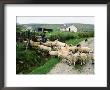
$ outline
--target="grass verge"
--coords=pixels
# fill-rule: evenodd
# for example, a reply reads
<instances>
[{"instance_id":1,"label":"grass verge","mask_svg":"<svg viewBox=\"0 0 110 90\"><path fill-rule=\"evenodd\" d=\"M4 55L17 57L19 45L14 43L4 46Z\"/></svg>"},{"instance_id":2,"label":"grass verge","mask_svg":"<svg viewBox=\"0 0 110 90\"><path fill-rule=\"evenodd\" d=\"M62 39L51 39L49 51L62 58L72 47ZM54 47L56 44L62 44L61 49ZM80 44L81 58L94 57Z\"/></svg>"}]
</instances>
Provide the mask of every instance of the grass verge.
<instances>
[{"instance_id":1,"label":"grass verge","mask_svg":"<svg viewBox=\"0 0 110 90\"><path fill-rule=\"evenodd\" d=\"M45 74L49 72L57 63L59 63L60 60L58 58L50 57L46 63L44 65L34 69L30 74Z\"/></svg>"},{"instance_id":2,"label":"grass verge","mask_svg":"<svg viewBox=\"0 0 110 90\"><path fill-rule=\"evenodd\" d=\"M87 38L80 38L76 39L70 39L65 41L65 43L69 44L67 45L73 44L71 45L76 45L82 41L86 39Z\"/></svg>"}]
</instances>

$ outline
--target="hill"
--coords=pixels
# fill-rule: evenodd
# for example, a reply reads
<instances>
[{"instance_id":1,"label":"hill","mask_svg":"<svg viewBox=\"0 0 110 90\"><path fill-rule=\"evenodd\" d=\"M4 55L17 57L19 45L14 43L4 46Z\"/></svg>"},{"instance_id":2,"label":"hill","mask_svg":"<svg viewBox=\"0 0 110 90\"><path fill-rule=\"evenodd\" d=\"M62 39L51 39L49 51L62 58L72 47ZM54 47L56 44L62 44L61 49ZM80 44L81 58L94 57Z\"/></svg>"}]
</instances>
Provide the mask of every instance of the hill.
<instances>
[{"instance_id":1,"label":"hill","mask_svg":"<svg viewBox=\"0 0 110 90\"><path fill-rule=\"evenodd\" d=\"M94 25L92 24L88 24L74 23L67 23L63 24L21 24L26 27L31 27L32 30L36 30L37 32L38 28L44 28L56 30L60 30L60 28L62 28L66 26L67 27L73 25L79 30L77 31L94 31Z\"/></svg>"}]
</instances>

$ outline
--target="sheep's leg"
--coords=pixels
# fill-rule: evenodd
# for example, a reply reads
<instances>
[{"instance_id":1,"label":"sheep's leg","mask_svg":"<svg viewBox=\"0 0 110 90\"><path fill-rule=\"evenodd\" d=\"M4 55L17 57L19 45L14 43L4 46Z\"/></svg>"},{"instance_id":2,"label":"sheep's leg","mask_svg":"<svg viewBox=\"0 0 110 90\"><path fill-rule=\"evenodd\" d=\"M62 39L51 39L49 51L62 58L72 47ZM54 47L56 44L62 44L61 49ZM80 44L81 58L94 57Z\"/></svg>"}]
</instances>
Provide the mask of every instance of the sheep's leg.
<instances>
[{"instance_id":1,"label":"sheep's leg","mask_svg":"<svg viewBox=\"0 0 110 90\"><path fill-rule=\"evenodd\" d=\"M26 51L28 47L28 42L26 45Z\"/></svg>"},{"instance_id":2,"label":"sheep's leg","mask_svg":"<svg viewBox=\"0 0 110 90\"><path fill-rule=\"evenodd\" d=\"M92 60L92 64L94 64L94 60Z\"/></svg>"},{"instance_id":3,"label":"sheep's leg","mask_svg":"<svg viewBox=\"0 0 110 90\"><path fill-rule=\"evenodd\" d=\"M71 63L69 62L66 63L70 66L71 66Z\"/></svg>"},{"instance_id":4,"label":"sheep's leg","mask_svg":"<svg viewBox=\"0 0 110 90\"><path fill-rule=\"evenodd\" d=\"M83 63L84 64L85 64L84 60Z\"/></svg>"},{"instance_id":5,"label":"sheep's leg","mask_svg":"<svg viewBox=\"0 0 110 90\"><path fill-rule=\"evenodd\" d=\"M65 63L66 62L63 58L61 61L61 63Z\"/></svg>"},{"instance_id":6,"label":"sheep's leg","mask_svg":"<svg viewBox=\"0 0 110 90\"><path fill-rule=\"evenodd\" d=\"M69 63L69 66L71 66L71 63Z\"/></svg>"},{"instance_id":7,"label":"sheep's leg","mask_svg":"<svg viewBox=\"0 0 110 90\"><path fill-rule=\"evenodd\" d=\"M54 57L57 58L57 56Z\"/></svg>"},{"instance_id":8,"label":"sheep's leg","mask_svg":"<svg viewBox=\"0 0 110 90\"><path fill-rule=\"evenodd\" d=\"M74 65L75 67L75 63L74 61Z\"/></svg>"},{"instance_id":9,"label":"sheep's leg","mask_svg":"<svg viewBox=\"0 0 110 90\"><path fill-rule=\"evenodd\" d=\"M27 47L26 45L26 49L27 51Z\"/></svg>"},{"instance_id":10,"label":"sheep's leg","mask_svg":"<svg viewBox=\"0 0 110 90\"><path fill-rule=\"evenodd\" d=\"M81 67L82 65L82 60L81 62Z\"/></svg>"},{"instance_id":11,"label":"sheep's leg","mask_svg":"<svg viewBox=\"0 0 110 90\"><path fill-rule=\"evenodd\" d=\"M72 64L71 61L68 62L69 66L73 65Z\"/></svg>"}]
</instances>

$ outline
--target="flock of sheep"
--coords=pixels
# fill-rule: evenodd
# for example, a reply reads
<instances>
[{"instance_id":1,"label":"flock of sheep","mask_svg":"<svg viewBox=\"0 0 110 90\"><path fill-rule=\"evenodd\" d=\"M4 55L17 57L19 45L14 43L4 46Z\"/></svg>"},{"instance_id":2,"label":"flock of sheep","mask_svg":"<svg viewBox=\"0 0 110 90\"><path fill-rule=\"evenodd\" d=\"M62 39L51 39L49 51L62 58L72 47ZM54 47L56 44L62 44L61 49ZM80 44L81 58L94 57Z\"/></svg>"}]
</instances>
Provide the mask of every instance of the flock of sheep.
<instances>
[{"instance_id":1,"label":"flock of sheep","mask_svg":"<svg viewBox=\"0 0 110 90\"><path fill-rule=\"evenodd\" d=\"M31 40L30 41L30 45L33 47L40 48L38 49L47 51L50 56L57 56L59 59L60 57L63 63L65 61L68 65L72 65L73 64L75 66L77 62L80 62L81 65L86 64L87 61L92 60L92 64L94 61L93 50L91 48L87 47L82 47L79 43L77 46L69 45L65 44L67 43L60 42L58 39L54 41L50 41L48 40L44 43L39 42L35 42ZM24 41L25 43L27 42L25 41Z\"/></svg>"}]
</instances>

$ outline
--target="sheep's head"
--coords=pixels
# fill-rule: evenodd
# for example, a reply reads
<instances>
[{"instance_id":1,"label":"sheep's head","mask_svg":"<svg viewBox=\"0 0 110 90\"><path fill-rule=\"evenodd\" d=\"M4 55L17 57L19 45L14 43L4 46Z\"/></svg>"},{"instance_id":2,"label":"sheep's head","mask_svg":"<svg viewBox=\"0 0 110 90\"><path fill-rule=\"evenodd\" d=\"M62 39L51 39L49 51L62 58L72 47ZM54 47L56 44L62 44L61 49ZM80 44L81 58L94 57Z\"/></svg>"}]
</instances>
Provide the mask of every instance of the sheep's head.
<instances>
[{"instance_id":1,"label":"sheep's head","mask_svg":"<svg viewBox=\"0 0 110 90\"><path fill-rule=\"evenodd\" d=\"M78 44L77 47L81 47L81 44Z\"/></svg>"},{"instance_id":2,"label":"sheep's head","mask_svg":"<svg viewBox=\"0 0 110 90\"><path fill-rule=\"evenodd\" d=\"M59 40L57 39L54 41L57 42Z\"/></svg>"},{"instance_id":3,"label":"sheep's head","mask_svg":"<svg viewBox=\"0 0 110 90\"><path fill-rule=\"evenodd\" d=\"M48 38L47 41L50 41Z\"/></svg>"},{"instance_id":4,"label":"sheep's head","mask_svg":"<svg viewBox=\"0 0 110 90\"><path fill-rule=\"evenodd\" d=\"M70 45L70 47L74 45L70 44L69 47Z\"/></svg>"},{"instance_id":5,"label":"sheep's head","mask_svg":"<svg viewBox=\"0 0 110 90\"><path fill-rule=\"evenodd\" d=\"M79 56L82 54L78 51L77 54Z\"/></svg>"},{"instance_id":6,"label":"sheep's head","mask_svg":"<svg viewBox=\"0 0 110 90\"><path fill-rule=\"evenodd\" d=\"M89 54L93 53L93 51L90 51Z\"/></svg>"}]
</instances>

